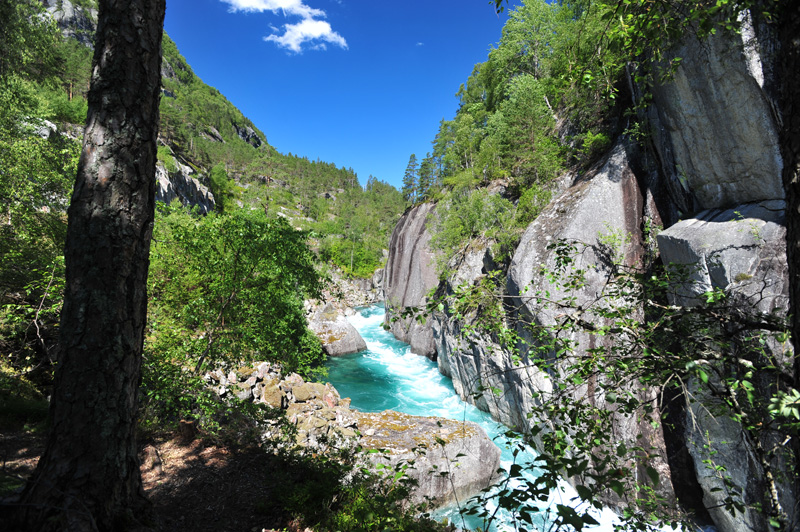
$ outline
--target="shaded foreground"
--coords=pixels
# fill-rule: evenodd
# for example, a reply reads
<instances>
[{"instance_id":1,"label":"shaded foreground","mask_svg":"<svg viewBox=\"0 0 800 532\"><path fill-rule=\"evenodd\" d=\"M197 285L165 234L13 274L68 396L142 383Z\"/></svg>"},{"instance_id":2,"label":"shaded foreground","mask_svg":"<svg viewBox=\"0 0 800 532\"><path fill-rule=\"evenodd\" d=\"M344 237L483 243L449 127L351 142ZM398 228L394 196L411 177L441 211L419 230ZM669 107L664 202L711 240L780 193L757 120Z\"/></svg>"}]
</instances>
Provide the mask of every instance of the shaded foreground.
<instances>
[{"instance_id":1,"label":"shaded foreground","mask_svg":"<svg viewBox=\"0 0 800 532\"><path fill-rule=\"evenodd\" d=\"M284 484L273 482L277 478L285 478L289 470L295 481L301 481L309 472L295 469L291 470L283 459L256 448L216 445L199 439L177 436L171 439L151 442L140 449L141 471L145 493L154 508L157 519L154 531L197 531L240 532L285 529L292 531L304 531L303 527L277 505L275 491L285 489ZM10 478L28 477L35 467L44 446L45 437L27 431L5 432L0 437L0 478L4 487Z\"/></svg>"}]
</instances>

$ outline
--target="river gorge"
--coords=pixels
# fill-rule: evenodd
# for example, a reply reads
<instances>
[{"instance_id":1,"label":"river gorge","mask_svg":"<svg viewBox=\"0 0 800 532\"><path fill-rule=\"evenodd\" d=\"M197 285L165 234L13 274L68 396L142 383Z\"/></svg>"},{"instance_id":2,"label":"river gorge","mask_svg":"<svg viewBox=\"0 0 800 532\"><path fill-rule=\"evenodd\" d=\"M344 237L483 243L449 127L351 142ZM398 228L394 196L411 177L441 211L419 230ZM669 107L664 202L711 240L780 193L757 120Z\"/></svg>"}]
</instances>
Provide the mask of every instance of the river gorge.
<instances>
[{"instance_id":1,"label":"river gorge","mask_svg":"<svg viewBox=\"0 0 800 532\"><path fill-rule=\"evenodd\" d=\"M507 435L507 428L493 420L489 414L480 410L473 405L460 400L450 379L440 373L435 362L412 353L409 345L397 339L383 328L385 311L382 303L360 309L348 318L366 342L367 350L329 359L327 379L343 396L352 399L351 408L365 412L377 412L392 410L416 416L430 416L462 421L471 421L481 426L501 450L501 467L508 471L515 462L526 468L526 475L533 474L532 462L535 456L531 450ZM458 526L470 529L486 526L483 519L473 516L461 518L457 507L451 505L437 511L434 516L439 519L446 518ZM514 530L515 516L499 511L492 530ZM553 493L551 503L568 504L574 493L570 486L563 484L561 493ZM614 514L606 509L598 518L602 524L596 530L611 531ZM546 514L540 513L533 520L540 528L545 531ZM486 506L491 511L497 506L491 501Z\"/></svg>"}]
</instances>

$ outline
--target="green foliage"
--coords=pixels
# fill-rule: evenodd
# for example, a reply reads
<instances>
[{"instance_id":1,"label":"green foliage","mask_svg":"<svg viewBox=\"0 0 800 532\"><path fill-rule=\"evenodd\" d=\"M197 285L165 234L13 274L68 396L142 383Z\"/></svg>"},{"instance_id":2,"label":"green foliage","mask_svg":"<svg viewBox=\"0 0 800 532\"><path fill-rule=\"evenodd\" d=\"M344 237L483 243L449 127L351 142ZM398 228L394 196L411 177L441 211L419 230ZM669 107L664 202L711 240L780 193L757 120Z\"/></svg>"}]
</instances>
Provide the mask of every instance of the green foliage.
<instances>
[{"instance_id":1,"label":"green foliage","mask_svg":"<svg viewBox=\"0 0 800 532\"><path fill-rule=\"evenodd\" d=\"M511 178L512 188L517 195L534 184L544 189L570 165L587 165L606 148L615 132L612 127L618 85L624 72L625 60L614 44L605 44L607 23L603 18L603 11L590 2L577 4L536 0L527 0L511 11L498 47L490 51L487 62L476 65L470 77L458 92L461 105L454 119L442 122L434 144L433 160L444 185L459 190L500 178Z\"/></svg>"},{"instance_id":2,"label":"green foliage","mask_svg":"<svg viewBox=\"0 0 800 532\"><path fill-rule=\"evenodd\" d=\"M209 176L210 187L215 199L217 209L223 213L229 210L231 202L235 196L234 187L228 177L227 171L222 164L218 164L211 169Z\"/></svg>"},{"instance_id":3,"label":"green foliage","mask_svg":"<svg viewBox=\"0 0 800 532\"><path fill-rule=\"evenodd\" d=\"M279 464L265 481L279 487L274 496L258 504L256 511L270 516L283 515L284 519L321 532L383 532L387 530L402 532L444 532L452 529L429 519L422 505L409 505L406 500L412 483L404 473L409 464L402 464L395 467L364 466L364 450L344 448L337 452L311 453L297 449L279 451L276 456Z\"/></svg>"},{"instance_id":4,"label":"green foliage","mask_svg":"<svg viewBox=\"0 0 800 532\"><path fill-rule=\"evenodd\" d=\"M168 172L176 172L178 169L177 163L168 146L160 145L157 149L157 157L158 161L162 163Z\"/></svg>"},{"instance_id":5,"label":"green foliage","mask_svg":"<svg viewBox=\"0 0 800 532\"><path fill-rule=\"evenodd\" d=\"M549 247L557 262L549 269L542 265L538 277L542 282L525 288L526 305L538 316L551 312L552 321L528 320L519 314L507 315L498 286L489 275L477 283L461 286L429 304L429 312L446 312L457 320L472 315L474 324L462 330L467 343L487 333L518 366L541 377L543 383L535 389L529 417L533 420L524 436L541 453L534 464L516 464L507 473L510 479L485 495L485 499L499 495L499 505L517 516L538 514L566 474L576 486L578 496L573 505L549 507L556 526L568 525L578 530L594 522L589 510L600 507L612 494L625 505L620 524L626 530L649 530L682 521L680 512L660 489L658 448L650 446L649 431L669 421L660 408L669 397L702 415L738 423L750 453L764 473L761 503L746 493L749 487L737 484L716 458L722 442L704 441L704 462L724 492L723 505L731 514L743 511L749 504L785 529L787 519L776 497L781 481L791 482L798 470L791 451L775 442L786 442L798 432L798 392L789 385L795 358L788 344L787 325L781 316L756 311L754 301L742 301L734 294L717 289L703 294L694 307L671 305L668 298L690 293L692 271L672 265L655 271L628 267L620 261L606 261L609 282L588 300L579 300L590 272L581 266L589 245L560 240ZM602 256L620 245L626 236L611 234L600 238L593 252ZM621 439L616 429L621 426L639 427L630 439ZM537 478L523 477L524 467L538 470ZM494 513L484 513L490 522Z\"/></svg>"},{"instance_id":6,"label":"green foliage","mask_svg":"<svg viewBox=\"0 0 800 532\"><path fill-rule=\"evenodd\" d=\"M27 424L33 424L42 423L46 419L49 406L47 399L38 391L35 384L18 373L16 368L8 364L5 360L0 360L0 430L15 430Z\"/></svg>"},{"instance_id":7,"label":"green foliage","mask_svg":"<svg viewBox=\"0 0 800 532\"><path fill-rule=\"evenodd\" d=\"M58 38L54 20L42 16L44 10L40 2L33 0L1 0L0 5L0 20L4 21L0 29L0 80L13 73L28 79L43 79L51 74L55 63L52 51Z\"/></svg>"},{"instance_id":8,"label":"green foliage","mask_svg":"<svg viewBox=\"0 0 800 532\"><path fill-rule=\"evenodd\" d=\"M406 201L413 204L415 202L417 194L417 178L418 166L416 156L415 154L411 154L402 182L403 183L402 194Z\"/></svg>"},{"instance_id":9,"label":"green foliage","mask_svg":"<svg viewBox=\"0 0 800 532\"><path fill-rule=\"evenodd\" d=\"M319 296L320 280L313 266L313 256L306 244L306 234L292 229L284 219L268 220L262 213L237 210L227 215L194 216L175 206L158 212L152 248L149 284L150 304L143 376L145 400L163 417L190 409L210 399L198 391L202 386L198 376L203 369L257 360L278 361L286 372L295 371L309 375L323 360L321 347L315 335L307 329L302 299Z\"/></svg>"},{"instance_id":10,"label":"green foliage","mask_svg":"<svg viewBox=\"0 0 800 532\"><path fill-rule=\"evenodd\" d=\"M526 228L539 215L542 210L549 202L552 195L549 190L534 184L529 188L523 192L519 199L515 215L514 222L517 227Z\"/></svg>"},{"instance_id":11,"label":"green foliage","mask_svg":"<svg viewBox=\"0 0 800 532\"><path fill-rule=\"evenodd\" d=\"M431 235L430 248L440 251L439 257L446 259L461 252L472 240L480 236L493 240L505 241L507 233L513 230L512 224L513 216L513 203L495 194L490 194L485 188L456 195L452 195L437 206L436 215L430 224ZM446 274L446 262L440 261L437 268L441 276Z\"/></svg>"}]
</instances>

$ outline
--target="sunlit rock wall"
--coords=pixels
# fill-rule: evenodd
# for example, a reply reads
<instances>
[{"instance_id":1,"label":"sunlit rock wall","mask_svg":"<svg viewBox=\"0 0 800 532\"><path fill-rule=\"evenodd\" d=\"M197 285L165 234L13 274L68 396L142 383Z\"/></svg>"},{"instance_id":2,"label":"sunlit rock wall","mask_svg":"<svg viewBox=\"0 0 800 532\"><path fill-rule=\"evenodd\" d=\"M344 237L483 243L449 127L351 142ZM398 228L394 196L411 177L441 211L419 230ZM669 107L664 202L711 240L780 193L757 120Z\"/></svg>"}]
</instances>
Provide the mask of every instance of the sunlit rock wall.
<instances>
[{"instance_id":1,"label":"sunlit rock wall","mask_svg":"<svg viewBox=\"0 0 800 532\"><path fill-rule=\"evenodd\" d=\"M401 317L400 313L406 308L416 307L422 311L426 305L428 293L439 284L435 269L434 255L429 246L431 236L426 223L436 207L432 204L426 203L414 207L403 215L393 231L390 242L389 254L383 276L383 286L386 309L386 322L395 336L402 341L409 343L413 352L432 358L436 355L430 321L420 321L413 317Z\"/></svg>"}]
</instances>

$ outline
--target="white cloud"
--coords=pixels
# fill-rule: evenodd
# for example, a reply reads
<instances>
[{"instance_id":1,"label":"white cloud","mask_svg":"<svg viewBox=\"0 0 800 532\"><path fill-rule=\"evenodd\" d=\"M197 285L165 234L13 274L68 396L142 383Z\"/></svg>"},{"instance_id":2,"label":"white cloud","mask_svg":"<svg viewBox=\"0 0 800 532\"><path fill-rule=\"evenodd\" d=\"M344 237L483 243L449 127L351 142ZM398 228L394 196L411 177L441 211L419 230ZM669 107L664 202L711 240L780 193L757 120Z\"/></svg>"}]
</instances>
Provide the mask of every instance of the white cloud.
<instances>
[{"instance_id":1,"label":"white cloud","mask_svg":"<svg viewBox=\"0 0 800 532\"><path fill-rule=\"evenodd\" d=\"M318 19L326 17L326 13L322 10L310 7L304 4L302 0L220 0L230 5L231 12L243 11L248 12L262 12L269 11L276 14L280 12L285 16L299 16L302 20L297 23L283 25L283 34L278 36L279 30L271 24L270 28L274 33L265 37L264 40L274 42L279 46L296 53L302 52L304 44L308 44L311 50L327 50L326 42L347 49L347 42L341 35L333 30L328 22Z\"/></svg>"},{"instance_id":2,"label":"white cloud","mask_svg":"<svg viewBox=\"0 0 800 532\"><path fill-rule=\"evenodd\" d=\"M264 37L264 41L270 41L274 42L280 46L297 53L301 52L303 44L308 43L318 43L312 48L326 50L325 42L334 44L346 49L347 44L344 38L333 30L328 22L319 20L309 19L305 19L296 24L288 24L284 25L284 34L280 36L274 34ZM317 41L325 41L320 43Z\"/></svg>"},{"instance_id":3,"label":"white cloud","mask_svg":"<svg viewBox=\"0 0 800 532\"><path fill-rule=\"evenodd\" d=\"M302 0L221 0L231 6L231 11L259 12L270 11L274 13L280 11L288 15L297 15L304 18L325 17L325 12L305 5Z\"/></svg>"}]
</instances>

